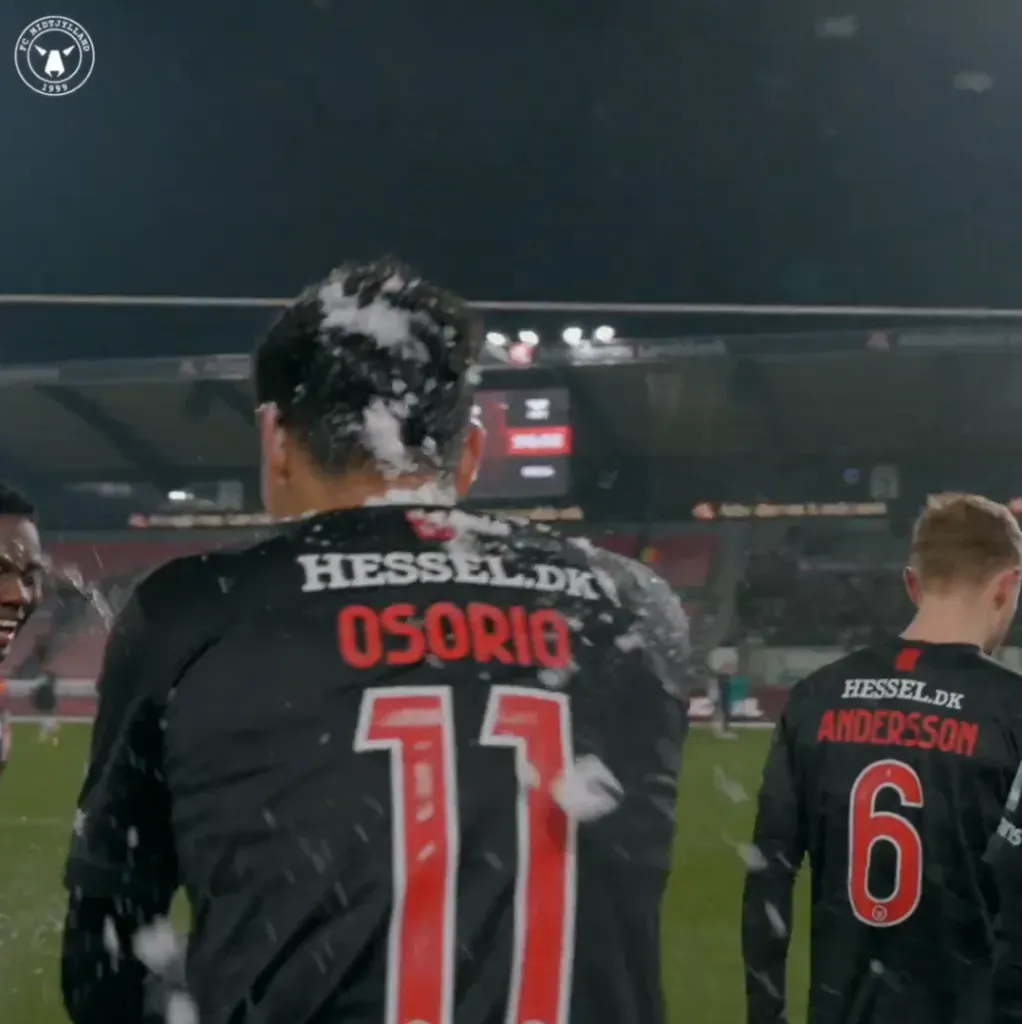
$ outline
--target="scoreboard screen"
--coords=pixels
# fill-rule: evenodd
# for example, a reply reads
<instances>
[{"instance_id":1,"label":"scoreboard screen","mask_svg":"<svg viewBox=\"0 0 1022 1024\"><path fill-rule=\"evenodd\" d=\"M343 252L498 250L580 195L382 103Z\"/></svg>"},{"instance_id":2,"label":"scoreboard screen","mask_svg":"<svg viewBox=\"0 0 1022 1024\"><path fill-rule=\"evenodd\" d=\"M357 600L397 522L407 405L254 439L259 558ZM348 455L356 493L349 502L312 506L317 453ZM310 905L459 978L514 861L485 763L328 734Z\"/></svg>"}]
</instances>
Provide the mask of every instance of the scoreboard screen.
<instances>
[{"instance_id":1,"label":"scoreboard screen","mask_svg":"<svg viewBox=\"0 0 1022 1024\"><path fill-rule=\"evenodd\" d=\"M475 415L486 430L485 450L478 477L469 497L475 500L511 500L562 497L570 490L570 460L573 438L570 424L568 394L565 389L508 390L480 390L476 396Z\"/></svg>"}]
</instances>

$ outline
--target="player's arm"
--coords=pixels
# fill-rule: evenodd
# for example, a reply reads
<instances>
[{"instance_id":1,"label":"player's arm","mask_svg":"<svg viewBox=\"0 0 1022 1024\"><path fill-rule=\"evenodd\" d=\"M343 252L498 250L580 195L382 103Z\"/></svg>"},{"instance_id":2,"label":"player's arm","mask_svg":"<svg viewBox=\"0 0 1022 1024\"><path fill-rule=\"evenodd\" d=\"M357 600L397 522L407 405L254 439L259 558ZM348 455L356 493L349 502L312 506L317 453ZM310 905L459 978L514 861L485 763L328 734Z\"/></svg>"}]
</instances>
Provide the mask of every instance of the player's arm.
<instances>
[{"instance_id":1,"label":"player's arm","mask_svg":"<svg viewBox=\"0 0 1022 1024\"><path fill-rule=\"evenodd\" d=\"M999 944L995 965L993 1011L990 1024L1022 1024L1022 806L1022 764L1020 764L1013 783L998 827L988 843L985 859L993 867L1000 896Z\"/></svg>"},{"instance_id":2,"label":"player's arm","mask_svg":"<svg viewBox=\"0 0 1022 1024\"><path fill-rule=\"evenodd\" d=\"M178 881L171 828L169 801L161 776L163 695L168 689L159 677L162 666L155 633L162 625L148 617L137 597L122 611L109 641L98 685L99 702L86 778L81 792L65 875L69 898L62 953L62 988L66 1009L74 1024L140 1024L144 1020L147 972L132 953L132 940L139 927L167 914Z\"/></svg>"},{"instance_id":3,"label":"player's arm","mask_svg":"<svg viewBox=\"0 0 1022 1024\"><path fill-rule=\"evenodd\" d=\"M792 905L794 882L805 852L806 832L794 756L793 729L799 697L797 688L793 693L775 731L764 770L743 898L742 937L749 1024L780 1024L786 1020L786 966L792 922Z\"/></svg>"}]
</instances>

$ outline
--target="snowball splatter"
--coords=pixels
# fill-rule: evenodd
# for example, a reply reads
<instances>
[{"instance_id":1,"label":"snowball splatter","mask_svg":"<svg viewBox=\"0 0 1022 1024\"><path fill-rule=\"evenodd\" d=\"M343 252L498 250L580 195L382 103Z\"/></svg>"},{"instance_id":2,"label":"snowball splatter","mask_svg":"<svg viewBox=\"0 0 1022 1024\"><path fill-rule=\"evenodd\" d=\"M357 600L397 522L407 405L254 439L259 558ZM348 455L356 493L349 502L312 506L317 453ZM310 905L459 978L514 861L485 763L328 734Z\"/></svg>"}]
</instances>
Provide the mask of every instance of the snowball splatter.
<instances>
[{"instance_id":1,"label":"snowball splatter","mask_svg":"<svg viewBox=\"0 0 1022 1024\"><path fill-rule=\"evenodd\" d=\"M199 1024L199 1016L197 1006L188 994L181 992L171 994L166 1005L165 1016L166 1024Z\"/></svg>"},{"instance_id":2,"label":"snowball splatter","mask_svg":"<svg viewBox=\"0 0 1022 1024\"><path fill-rule=\"evenodd\" d=\"M508 522L485 515L472 514L459 509L455 509L445 514L449 525L457 531L463 531L482 536L495 537L509 537L511 533L511 526Z\"/></svg>"},{"instance_id":3,"label":"snowball splatter","mask_svg":"<svg viewBox=\"0 0 1022 1024\"><path fill-rule=\"evenodd\" d=\"M332 330L373 338L381 348L400 348L403 354L424 362L429 359L428 348L414 336L413 325L423 318L421 314L395 307L386 296L401 290L405 283L396 275L387 282L376 299L365 303L365 295L346 294L347 273L334 273L319 289L318 297L323 310L322 330L327 337Z\"/></svg>"},{"instance_id":4,"label":"snowball splatter","mask_svg":"<svg viewBox=\"0 0 1022 1024\"><path fill-rule=\"evenodd\" d=\"M364 411L362 439L364 447L372 456L384 475L399 476L413 472L416 468L402 439L403 425L409 411L407 403L400 401L386 401L379 397L374 397Z\"/></svg>"},{"instance_id":5,"label":"snowball splatter","mask_svg":"<svg viewBox=\"0 0 1022 1024\"><path fill-rule=\"evenodd\" d=\"M186 947L186 940L165 918L157 918L151 924L139 928L133 937L132 946L135 957L154 974L162 976L172 970L184 954Z\"/></svg>"},{"instance_id":6,"label":"snowball splatter","mask_svg":"<svg viewBox=\"0 0 1022 1024\"><path fill-rule=\"evenodd\" d=\"M162 997L163 1001L162 1010L166 1024L199 1024L198 1009L190 996L178 986L183 986L185 956L187 949L187 938L179 932L164 918L157 918L150 924L139 929L133 937L132 946L135 957L154 975L170 988Z\"/></svg>"},{"instance_id":7,"label":"snowball splatter","mask_svg":"<svg viewBox=\"0 0 1022 1024\"><path fill-rule=\"evenodd\" d=\"M567 684L572 674L576 671L578 666L573 663L568 666L563 668L545 668L540 670L537 674L540 683L545 686L552 689L561 689Z\"/></svg>"},{"instance_id":8,"label":"snowball splatter","mask_svg":"<svg viewBox=\"0 0 1022 1024\"><path fill-rule=\"evenodd\" d=\"M569 817L580 822L591 822L610 814L619 806L623 797L623 787L607 766L595 755L585 755L575 761L574 765L554 781L551 787L551 794L554 800Z\"/></svg>"},{"instance_id":9,"label":"snowball splatter","mask_svg":"<svg viewBox=\"0 0 1022 1024\"><path fill-rule=\"evenodd\" d=\"M620 606L620 600L617 586L610 574L603 569L591 564L591 570L597 582L610 601L616 606Z\"/></svg>"},{"instance_id":10,"label":"snowball splatter","mask_svg":"<svg viewBox=\"0 0 1022 1024\"><path fill-rule=\"evenodd\" d=\"M364 503L364 507L383 506L401 506L432 505L453 506L456 500L456 494L452 487L434 481L427 482L416 488L390 488L380 495L369 498Z\"/></svg>"},{"instance_id":11,"label":"snowball splatter","mask_svg":"<svg viewBox=\"0 0 1022 1024\"><path fill-rule=\"evenodd\" d=\"M644 648L645 642L642 636L636 632L631 631L617 637L614 642L616 647L623 652L627 653L634 650Z\"/></svg>"},{"instance_id":12,"label":"snowball splatter","mask_svg":"<svg viewBox=\"0 0 1022 1024\"><path fill-rule=\"evenodd\" d=\"M524 760L519 760L517 767L517 773L518 781L524 786L528 788L537 788L541 782L541 777L539 772L535 765L528 761Z\"/></svg>"}]
</instances>

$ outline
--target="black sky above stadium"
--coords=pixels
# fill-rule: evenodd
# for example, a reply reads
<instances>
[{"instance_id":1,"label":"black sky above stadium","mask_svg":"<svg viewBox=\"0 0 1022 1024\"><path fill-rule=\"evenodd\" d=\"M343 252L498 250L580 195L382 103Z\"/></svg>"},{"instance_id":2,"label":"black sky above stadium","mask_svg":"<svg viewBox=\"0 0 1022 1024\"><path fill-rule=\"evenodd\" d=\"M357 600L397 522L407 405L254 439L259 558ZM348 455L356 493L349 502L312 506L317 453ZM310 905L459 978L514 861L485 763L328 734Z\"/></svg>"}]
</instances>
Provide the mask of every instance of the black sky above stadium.
<instances>
[{"instance_id":1,"label":"black sky above stadium","mask_svg":"<svg viewBox=\"0 0 1022 1024\"><path fill-rule=\"evenodd\" d=\"M26 89L10 66L0 73L0 106L4 135L0 198L6 243L0 251L0 290L287 295L343 257L395 252L474 298L1017 305L1022 277L1021 9L990 0L962 3L710 0L528 0L520 4L395 0L149 0L145 3L77 0L58 12L14 0L0 10L0 37L12 48L26 23L49 12L74 17L92 33L97 57L93 78L73 97L43 98ZM64 314L34 314L47 350L67 357L89 343ZM20 355L28 336L22 314L0 309L0 353Z\"/></svg>"}]
</instances>

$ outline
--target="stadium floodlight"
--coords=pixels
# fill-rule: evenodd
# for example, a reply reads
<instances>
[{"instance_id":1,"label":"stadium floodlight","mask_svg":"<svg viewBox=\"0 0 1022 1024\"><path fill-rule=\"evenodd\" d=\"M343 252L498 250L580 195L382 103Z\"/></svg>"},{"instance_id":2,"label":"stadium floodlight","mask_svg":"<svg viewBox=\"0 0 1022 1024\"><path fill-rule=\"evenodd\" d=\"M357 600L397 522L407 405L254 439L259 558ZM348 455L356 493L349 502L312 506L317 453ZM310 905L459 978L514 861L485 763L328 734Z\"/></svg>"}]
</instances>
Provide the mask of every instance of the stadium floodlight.
<instances>
[{"instance_id":1,"label":"stadium floodlight","mask_svg":"<svg viewBox=\"0 0 1022 1024\"><path fill-rule=\"evenodd\" d=\"M497 347L504 347L507 343L507 339L505 335L499 332L491 332L486 333L486 342L491 345Z\"/></svg>"},{"instance_id":2,"label":"stadium floodlight","mask_svg":"<svg viewBox=\"0 0 1022 1024\"><path fill-rule=\"evenodd\" d=\"M184 502L190 500L193 496L186 491L182 490L170 490L167 496L170 501L175 502Z\"/></svg>"},{"instance_id":3,"label":"stadium floodlight","mask_svg":"<svg viewBox=\"0 0 1022 1024\"><path fill-rule=\"evenodd\" d=\"M613 327L606 325L602 325L597 327L594 333L595 339L602 343L609 343L613 341L615 337L615 331Z\"/></svg>"},{"instance_id":4,"label":"stadium floodlight","mask_svg":"<svg viewBox=\"0 0 1022 1024\"><path fill-rule=\"evenodd\" d=\"M562 334L562 338L565 343L571 346L576 346L582 343L583 337L583 332L581 328L576 326L565 328Z\"/></svg>"},{"instance_id":5,"label":"stadium floodlight","mask_svg":"<svg viewBox=\"0 0 1022 1024\"><path fill-rule=\"evenodd\" d=\"M538 333L532 330L523 330L518 332L518 336L519 342L530 347L535 347L540 341Z\"/></svg>"}]
</instances>

